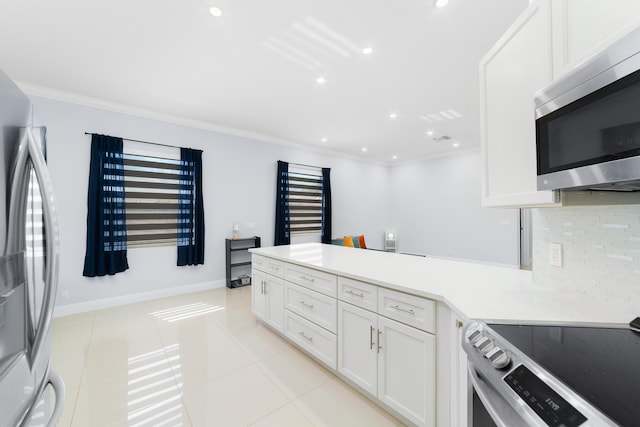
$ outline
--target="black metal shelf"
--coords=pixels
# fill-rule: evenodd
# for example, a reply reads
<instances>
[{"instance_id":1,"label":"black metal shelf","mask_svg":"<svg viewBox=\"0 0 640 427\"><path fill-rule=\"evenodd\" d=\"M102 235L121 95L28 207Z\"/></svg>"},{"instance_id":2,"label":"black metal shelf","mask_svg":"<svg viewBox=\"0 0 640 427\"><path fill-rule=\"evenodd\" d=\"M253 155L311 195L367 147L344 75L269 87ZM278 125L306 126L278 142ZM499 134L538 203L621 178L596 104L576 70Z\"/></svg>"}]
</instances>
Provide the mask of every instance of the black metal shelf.
<instances>
[{"instance_id":1,"label":"black metal shelf","mask_svg":"<svg viewBox=\"0 0 640 427\"><path fill-rule=\"evenodd\" d=\"M239 254L243 251L247 251L247 256L250 256L247 250L254 248L259 248L261 245L261 239L257 236L249 238L235 239L225 239L226 253L226 279L227 287L232 288L250 285L251 283L251 279L248 283L242 284L240 277L232 278L232 269L236 267L242 267L251 266L251 260L232 262L232 254L235 253Z\"/></svg>"},{"instance_id":2,"label":"black metal shelf","mask_svg":"<svg viewBox=\"0 0 640 427\"><path fill-rule=\"evenodd\" d=\"M230 266L233 267L248 265L251 265L251 261L247 261L245 262L231 263Z\"/></svg>"}]
</instances>

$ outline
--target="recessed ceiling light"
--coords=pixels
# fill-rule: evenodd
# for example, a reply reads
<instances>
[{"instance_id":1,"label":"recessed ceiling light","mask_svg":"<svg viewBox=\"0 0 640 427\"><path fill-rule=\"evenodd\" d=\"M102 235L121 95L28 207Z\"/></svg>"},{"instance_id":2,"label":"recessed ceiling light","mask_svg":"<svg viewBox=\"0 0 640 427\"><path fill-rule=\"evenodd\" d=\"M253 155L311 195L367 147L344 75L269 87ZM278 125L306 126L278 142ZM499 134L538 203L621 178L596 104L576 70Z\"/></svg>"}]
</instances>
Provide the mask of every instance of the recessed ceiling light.
<instances>
[{"instance_id":1,"label":"recessed ceiling light","mask_svg":"<svg viewBox=\"0 0 640 427\"><path fill-rule=\"evenodd\" d=\"M367 152L367 148L365 147L364 147L360 150L363 152Z\"/></svg>"},{"instance_id":2,"label":"recessed ceiling light","mask_svg":"<svg viewBox=\"0 0 640 427\"><path fill-rule=\"evenodd\" d=\"M373 48L369 47L365 47L367 48L363 48L362 52L364 55L368 55L372 53L373 53Z\"/></svg>"},{"instance_id":3,"label":"recessed ceiling light","mask_svg":"<svg viewBox=\"0 0 640 427\"><path fill-rule=\"evenodd\" d=\"M324 84L326 81L327 80L323 77L318 77L316 80L317 83L320 84Z\"/></svg>"},{"instance_id":4,"label":"recessed ceiling light","mask_svg":"<svg viewBox=\"0 0 640 427\"><path fill-rule=\"evenodd\" d=\"M393 112L395 113L390 113L389 116L390 119L396 119L397 117L397 113Z\"/></svg>"},{"instance_id":5,"label":"recessed ceiling light","mask_svg":"<svg viewBox=\"0 0 640 427\"><path fill-rule=\"evenodd\" d=\"M436 7L441 8L447 5L449 1L450 0L436 0L435 5Z\"/></svg>"},{"instance_id":6,"label":"recessed ceiling light","mask_svg":"<svg viewBox=\"0 0 640 427\"><path fill-rule=\"evenodd\" d=\"M430 130L426 132L426 135L431 136L435 133L431 130Z\"/></svg>"},{"instance_id":7,"label":"recessed ceiling light","mask_svg":"<svg viewBox=\"0 0 640 427\"><path fill-rule=\"evenodd\" d=\"M220 8L213 6L214 7L210 7L209 12L212 16L217 17L223 16L222 15L222 11Z\"/></svg>"},{"instance_id":8,"label":"recessed ceiling light","mask_svg":"<svg viewBox=\"0 0 640 427\"><path fill-rule=\"evenodd\" d=\"M327 142L327 138L325 137L324 136L321 140L321 142Z\"/></svg>"},{"instance_id":9,"label":"recessed ceiling light","mask_svg":"<svg viewBox=\"0 0 640 427\"><path fill-rule=\"evenodd\" d=\"M393 155L392 158L393 160L397 160L398 156L397 155Z\"/></svg>"},{"instance_id":10,"label":"recessed ceiling light","mask_svg":"<svg viewBox=\"0 0 640 427\"><path fill-rule=\"evenodd\" d=\"M459 147L459 143L453 143L453 147L455 148Z\"/></svg>"}]
</instances>

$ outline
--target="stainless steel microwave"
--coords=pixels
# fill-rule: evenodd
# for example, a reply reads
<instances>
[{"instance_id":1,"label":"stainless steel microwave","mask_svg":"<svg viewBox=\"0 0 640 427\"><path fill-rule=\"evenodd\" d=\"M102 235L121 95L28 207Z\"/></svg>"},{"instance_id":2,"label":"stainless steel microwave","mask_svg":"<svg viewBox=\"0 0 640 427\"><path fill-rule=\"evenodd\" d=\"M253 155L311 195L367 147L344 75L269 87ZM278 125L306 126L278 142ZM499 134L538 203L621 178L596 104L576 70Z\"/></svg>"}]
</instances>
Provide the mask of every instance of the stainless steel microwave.
<instances>
[{"instance_id":1,"label":"stainless steel microwave","mask_svg":"<svg viewBox=\"0 0 640 427\"><path fill-rule=\"evenodd\" d=\"M603 51L580 64L535 94L537 185L538 190L589 190L640 191L640 27L627 33Z\"/></svg>"}]
</instances>

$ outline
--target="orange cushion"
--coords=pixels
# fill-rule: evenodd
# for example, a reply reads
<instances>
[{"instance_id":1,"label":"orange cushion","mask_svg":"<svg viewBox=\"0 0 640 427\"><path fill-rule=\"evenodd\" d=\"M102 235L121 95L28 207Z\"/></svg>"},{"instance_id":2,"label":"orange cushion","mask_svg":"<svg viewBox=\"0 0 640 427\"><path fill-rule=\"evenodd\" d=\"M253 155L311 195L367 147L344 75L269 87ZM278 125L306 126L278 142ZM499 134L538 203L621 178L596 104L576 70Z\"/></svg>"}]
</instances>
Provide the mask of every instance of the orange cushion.
<instances>
[{"instance_id":1,"label":"orange cushion","mask_svg":"<svg viewBox=\"0 0 640 427\"><path fill-rule=\"evenodd\" d=\"M353 249L354 245L353 240L351 236L346 236L344 239L344 246L347 247L352 247Z\"/></svg>"},{"instance_id":2,"label":"orange cushion","mask_svg":"<svg viewBox=\"0 0 640 427\"><path fill-rule=\"evenodd\" d=\"M366 249L366 247L364 235L360 235L359 237L358 235L359 245L360 243L360 248L365 249Z\"/></svg>"}]
</instances>

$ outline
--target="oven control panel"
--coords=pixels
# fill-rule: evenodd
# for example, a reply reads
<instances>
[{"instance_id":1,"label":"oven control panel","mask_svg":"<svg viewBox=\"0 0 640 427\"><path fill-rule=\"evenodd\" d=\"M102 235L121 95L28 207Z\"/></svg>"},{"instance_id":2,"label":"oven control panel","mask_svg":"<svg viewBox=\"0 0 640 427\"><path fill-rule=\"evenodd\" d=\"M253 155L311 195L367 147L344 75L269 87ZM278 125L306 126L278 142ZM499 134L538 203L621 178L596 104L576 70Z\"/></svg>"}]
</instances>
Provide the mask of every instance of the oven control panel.
<instances>
[{"instance_id":1,"label":"oven control panel","mask_svg":"<svg viewBox=\"0 0 640 427\"><path fill-rule=\"evenodd\" d=\"M556 392L549 387L524 365L520 365L503 378L509 387L549 426L560 427L577 427L584 423L587 419Z\"/></svg>"}]
</instances>

